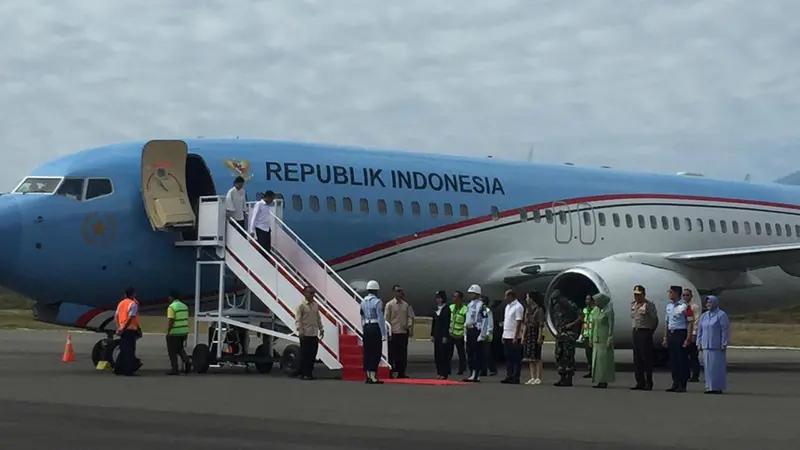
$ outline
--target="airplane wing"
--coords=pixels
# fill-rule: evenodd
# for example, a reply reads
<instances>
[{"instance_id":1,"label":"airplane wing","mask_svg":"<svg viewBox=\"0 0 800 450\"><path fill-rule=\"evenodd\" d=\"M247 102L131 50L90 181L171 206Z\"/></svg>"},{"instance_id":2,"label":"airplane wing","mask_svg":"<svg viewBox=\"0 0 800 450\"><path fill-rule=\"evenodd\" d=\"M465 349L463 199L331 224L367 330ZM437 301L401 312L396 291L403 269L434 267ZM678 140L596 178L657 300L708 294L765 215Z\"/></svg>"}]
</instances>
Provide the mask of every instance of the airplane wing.
<instances>
[{"instance_id":1,"label":"airplane wing","mask_svg":"<svg viewBox=\"0 0 800 450\"><path fill-rule=\"evenodd\" d=\"M714 270L750 270L795 263L800 263L800 243L793 244L783 244L710 250L692 251L671 253L662 255L668 260L696 268Z\"/></svg>"}]
</instances>

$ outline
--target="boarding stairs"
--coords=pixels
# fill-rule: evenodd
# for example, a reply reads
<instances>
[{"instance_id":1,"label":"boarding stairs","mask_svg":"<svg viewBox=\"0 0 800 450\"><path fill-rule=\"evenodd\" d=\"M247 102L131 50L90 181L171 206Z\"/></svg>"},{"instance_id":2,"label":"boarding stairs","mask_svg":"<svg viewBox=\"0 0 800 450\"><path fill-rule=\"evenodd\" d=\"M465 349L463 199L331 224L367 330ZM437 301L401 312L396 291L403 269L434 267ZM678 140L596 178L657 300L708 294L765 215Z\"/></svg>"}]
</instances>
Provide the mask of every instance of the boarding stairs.
<instances>
[{"instance_id":1,"label":"boarding stairs","mask_svg":"<svg viewBox=\"0 0 800 450\"><path fill-rule=\"evenodd\" d=\"M195 345L198 341L197 322L216 323L219 337L224 328L237 327L270 337L297 343L299 339L295 334L295 310L304 299L302 292L304 285L309 284L315 288L324 330L324 338L320 340L318 359L330 370L341 370L342 380L363 380L362 355L363 331L360 316L361 296L349 285L281 219L282 204L275 208L271 218L272 249L268 253L235 221L226 217L224 197L204 196L198 200L197 240L175 242L180 247L197 247L195 311L200 311L200 300L202 265L219 265L219 296L216 310L195 313ZM228 270L245 284L249 292L237 300L225 295L226 274ZM388 378L389 372L387 343L384 341L378 377ZM251 298L257 298L266 308L267 312L252 311ZM204 250L212 250L215 257L210 260L203 260ZM221 345L216 345L217 358L221 357ZM272 339L269 340L268 354L272 354ZM281 322L281 330L276 327L276 321Z\"/></svg>"}]
</instances>

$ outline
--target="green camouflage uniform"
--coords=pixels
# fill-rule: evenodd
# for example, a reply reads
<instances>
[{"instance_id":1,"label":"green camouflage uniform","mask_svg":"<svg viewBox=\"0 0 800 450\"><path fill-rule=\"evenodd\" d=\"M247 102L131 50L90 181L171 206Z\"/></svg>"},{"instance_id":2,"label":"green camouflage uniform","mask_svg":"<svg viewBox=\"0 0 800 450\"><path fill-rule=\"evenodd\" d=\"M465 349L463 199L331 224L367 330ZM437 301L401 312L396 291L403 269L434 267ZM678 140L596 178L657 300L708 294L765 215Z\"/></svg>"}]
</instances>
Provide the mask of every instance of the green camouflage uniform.
<instances>
[{"instance_id":1,"label":"green camouflage uniform","mask_svg":"<svg viewBox=\"0 0 800 450\"><path fill-rule=\"evenodd\" d=\"M576 340L579 332L576 328L580 327L580 323L568 329L564 327L569 324L577 320L580 314L580 310L574 302L568 300L563 303L557 302L553 305L553 315L552 313L553 324L557 332L555 348L555 357L559 375L563 376L572 377L575 371L575 358Z\"/></svg>"}]
</instances>

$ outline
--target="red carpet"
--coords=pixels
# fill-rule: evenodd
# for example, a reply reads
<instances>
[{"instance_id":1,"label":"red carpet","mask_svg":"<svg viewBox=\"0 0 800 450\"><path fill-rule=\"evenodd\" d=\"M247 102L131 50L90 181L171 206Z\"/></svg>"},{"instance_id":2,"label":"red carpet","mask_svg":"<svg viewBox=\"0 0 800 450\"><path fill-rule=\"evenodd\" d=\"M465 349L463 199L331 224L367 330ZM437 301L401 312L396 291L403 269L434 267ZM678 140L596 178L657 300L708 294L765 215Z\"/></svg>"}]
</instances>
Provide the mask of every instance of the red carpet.
<instances>
[{"instance_id":1,"label":"red carpet","mask_svg":"<svg viewBox=\"0 0 800 450\"><path fill-rule=\"evenodd\" d=\"M423 378L410 378L406 379L388 379L382 380L387 384L393 383L394 384L401 384L424 385L462 385L471 384L466 382L451 380L425 379Z\"/></svg>"}]
</instances>

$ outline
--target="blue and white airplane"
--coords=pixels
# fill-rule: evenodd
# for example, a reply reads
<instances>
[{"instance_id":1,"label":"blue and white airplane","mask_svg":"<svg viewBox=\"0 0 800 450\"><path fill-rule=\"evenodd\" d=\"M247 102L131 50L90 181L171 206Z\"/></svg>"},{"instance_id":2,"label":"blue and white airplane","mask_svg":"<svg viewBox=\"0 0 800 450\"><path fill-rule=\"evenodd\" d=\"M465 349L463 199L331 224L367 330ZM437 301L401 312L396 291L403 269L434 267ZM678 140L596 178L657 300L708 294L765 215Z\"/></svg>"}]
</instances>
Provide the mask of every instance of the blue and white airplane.
<instances>
[{"instance_id":1,"label":"blue and white airplane","mask_svg":"<svg viewBox=\"0 0 800 450\"><path fill-rule=\"evenodd\" d=\"M725 292L722 298L729 310L770 308L793 302L800 285L800 190L791 179L781 184L712 180L701 176L639 173L600 168L501 160L262 140L196 139L120 143L89 149L44 163L19 183L12 193L0 196L0 283L35 300L37 320L102 331L112 324L112 311L126 286L137 286L140 302L161 314L168 291L194 292L195 249L176 247L176 241L190 239L193 217L182 223L178 212L187 202L196 208L199 196L226 194L236 176L244 176L250 201L256 193L272 189L284 198L283 220L354 287L376 278L383 287L402 284L413 307L421 315L433 308L433 294L442 288L450 292L478 283L490 298L499 299L505 289L563 291L580 306L587 294L609 292L617 310L617 347L630 346L629 304L633 285L644 284L663 317L668 285L680 285L700 294ZM179 198L150 208L152 196L164 191L180 192ZM152 177L152 167L169 167L169 178ZM202 292L215 293L217 281L211 278Z\"/></svg>"}]
</instances>

